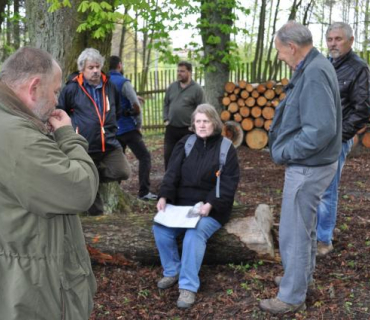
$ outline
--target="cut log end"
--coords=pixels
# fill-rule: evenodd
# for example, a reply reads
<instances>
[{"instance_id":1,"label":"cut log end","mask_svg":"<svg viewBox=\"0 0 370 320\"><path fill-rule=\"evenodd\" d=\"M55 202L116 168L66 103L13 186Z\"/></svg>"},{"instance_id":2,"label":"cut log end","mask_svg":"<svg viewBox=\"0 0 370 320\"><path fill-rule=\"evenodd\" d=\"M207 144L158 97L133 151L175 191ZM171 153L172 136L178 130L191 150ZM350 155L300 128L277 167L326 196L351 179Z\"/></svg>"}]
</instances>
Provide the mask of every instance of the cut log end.
<instances>
[{"instance_id":1,"label":"cut log end","mask_svg":"<svg viewBox=\"0 0 370 320\"><path fill-rule=\"evenodd\" d=\"M224 106L228 106L231 102L230 98L227 96L225 97L223 97L222 100L222 105Z\"/></svg>"},{"instance_id":2,"label":"cut log end","mask_svg":"<svg viewBox=\"0 0 370 320\"><path fill-rule=\"evenodd\" d=\"M256 128L247 133L246 136L246 143L249 148L253 149L258 150L262 149L267 146L268 140L268 136L266 131L262 129Z\"/></svg>"},{"instance_id":3,"label":"cut log end","mask_svg":"<svg viewBox=\"0 0 370 320\"><path fill-rule=\"evenodd\" d=\"M237 103L235 102L231 102L228 107L228 111L232 113L236 113L239 109L239 107Z\"/></svg>"},{"instance_id":4,"label":"cut log end","mask_svg":"<svg viewBox=\"0 0 370 320\"><path fill-rule=\"evenodd\" d=\"M227 93L233 93L236 87L235 83L231 82L228 82L226 83L224 88Z\"/></svg>"},{"instance_id":5,"label":"cut log end","mask_svg":"<svg viewBox=\"0 0 370 320\"><path fill-rule=\"evenodd\" d=\"M220 115L220 117L223 122L227 121L231 119L231 113L227 110L223 110Z\"/></svg>"},{"instance_id":6,"label":"cut log end","mask_svg":"<svg viewBox=\"0 0 370 320\"><path fill-rule=\"evenodd\" d=\"M227 121L226 123L225 121L222 131L222 135L226 137L231 140L235 148L237 148L242 144L244 136L244 133L241 127L240 123L238 123L234 121Z\"/></svg>"},{"instance_id":7,"label":"cut log end","mask_svg":"<svg viewBox=\"0 0 370 320\"><path fill-rule=\"evenodd\" d=\"M370 132L365 132L363 135L362 140L361 142L363 143L361 144L367 148L370 148Z\"/></svg>"}]
</instances>

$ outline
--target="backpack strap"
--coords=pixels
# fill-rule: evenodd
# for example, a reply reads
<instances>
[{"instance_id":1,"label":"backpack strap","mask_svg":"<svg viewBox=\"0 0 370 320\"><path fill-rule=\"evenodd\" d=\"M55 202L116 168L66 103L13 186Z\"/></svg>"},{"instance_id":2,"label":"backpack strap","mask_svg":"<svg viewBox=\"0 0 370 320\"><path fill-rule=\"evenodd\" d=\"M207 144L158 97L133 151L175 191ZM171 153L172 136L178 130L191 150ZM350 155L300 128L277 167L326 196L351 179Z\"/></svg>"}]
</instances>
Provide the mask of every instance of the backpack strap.
<instances>
[{"instance_id":1,"label":"backpack strap","mask_svg":"<svg viewBox=\"0 0 370 320\"><path fill-rule=\"evenodd\" d=\"M220 178L223 166L225 165L228 152L230 147L232 143L232 141L227 138L223 137L220 148L219 161L219 169L216 174L217 175L216 190L216 198L220 198ZM185 156L188 157L194 145L197 138L195 134L191 134L187 139L184 146L185 150Z\"/></svg>"},{"instance_id":2,"label":"backpack strap","mask_svg":"<svg viewBox=\"0 0 370 320\"><path fill-rule=\"evenodd\" d=\"M196 134L193 134L189 136L186 141L185 144L184 149L185 147L185 155L187 158L190 153L195 143L197 136L196 138Z\"/></svg>"},{"instance_id":3,"label":"backpack strap","mask_svg":"<svg viewBox=\"0 0 370 320\"><path fill-rule=\"evenodd\" d=\"M223 137L223 138L220 149L219 162L219 169L216 174L217 175L216 192L216 198L220 198L220 178L222 171L223 166L225 165L228 152L230 147L232 143L228 138Z\"/></svg>"}]
</instances>

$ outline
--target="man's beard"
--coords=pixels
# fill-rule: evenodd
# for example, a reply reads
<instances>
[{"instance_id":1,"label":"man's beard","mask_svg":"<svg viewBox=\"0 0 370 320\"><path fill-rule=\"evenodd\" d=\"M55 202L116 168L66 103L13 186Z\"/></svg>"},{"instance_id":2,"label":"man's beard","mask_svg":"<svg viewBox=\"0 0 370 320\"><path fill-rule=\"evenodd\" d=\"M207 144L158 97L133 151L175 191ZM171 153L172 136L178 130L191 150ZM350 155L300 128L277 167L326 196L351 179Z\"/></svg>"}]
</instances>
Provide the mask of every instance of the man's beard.
<instances>
[{"instance_id":1,"label":"man's beard","mask_svg":"<svg viewBox=\"0 0 370 320\"><path fill-rule=\"evenodd\" d=\"M46 99L40 99L40 100L32 110L36 117L44 123L47 123L51 113L55 110L55 108L51 108L47 106L51 103Z\"/></svg>"},{"instance_id":2,"label":"man's beard","mask_svg":"<svg viewBox=\"0 0 370 320\"><path fill-rule=\"evenodd\" d=\"M189 79L188 77L184 78L180 78L179 81L182 83L187 83Z\"/></svg>"},{"instance_id":3,"label":"man's beard","mask_svg":"<svg viewBox=\"0 0 370 320\"><path fill-rule=\"evenodd\" d=\"M340 52L338 50L334 49L335 50L330 50L330 54L331 58L336 59L338 59L340 56Z\"/></svg>"}]
</instances>

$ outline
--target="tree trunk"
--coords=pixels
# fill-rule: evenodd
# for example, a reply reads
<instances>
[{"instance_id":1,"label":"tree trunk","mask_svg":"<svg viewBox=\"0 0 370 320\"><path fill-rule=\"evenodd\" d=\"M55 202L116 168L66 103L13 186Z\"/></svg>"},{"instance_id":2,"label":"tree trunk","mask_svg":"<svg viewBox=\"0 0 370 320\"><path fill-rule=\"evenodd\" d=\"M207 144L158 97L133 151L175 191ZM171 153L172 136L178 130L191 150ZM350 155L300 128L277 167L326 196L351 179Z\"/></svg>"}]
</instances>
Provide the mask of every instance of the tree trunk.
<instances>
[{"instance_id":1,"label":"tree trunk","mask_svg":"<svg viewBox=\"0 0 370 320\"><path fill-rule=\"evenodd\" d=\"M253 82L260 81L262 64L263 50L264 45L265 29L265 22L266 4L266 0L262 0L262 2L260 8L259 29L257 39L256 49L254 63L253 61L252 67L253 65L252 74L252 80Z\"/></svg>"},{"instance_id":2,"label":"tree trunk","mask_svg":"<svg viewBox=\"0 0 370 320\"><path fill-rule=\"evenodd\" d=\"M280 0L278 0L275 8L275 12L274 19L272 27L272 32L269 45L268 50L266 61L271 64L269 70L266 68L265 67L264 74L264 79L272 78L272 74L273 72L272 67L274 66L271 62L271 55L273 47L274 41L274 35L276 31L276 26L277 20L280 4ZM272 6L271 9L272 11Z\"/></svg>"},{"instance_id":3,"label":"tree trunk","mask_svg":"<svg viewBox=\"0 0 370 320\"><path fill-rule=\"evenodd\" d=\"M296 14L302 2L302 0L301 0L297 2L297 0L294 0L293 5L292 3L291 10L289 16L288 21L293 20L295 20L296 16ZM276 78L278 70L279 70L282 63L280 62L282 61L278 61L278 56L276 53L273 65L273 71L271 74L271 78Z\"/></svg>"},{"instance_id":4,"label":"tree trunk","mask_svg":"<svg viewBox=\"0 0 370 320\"><path fill-rule=\"evenodd\" d=\"M227 62L221 62L225 55L229 53L230 32L223 32L221 25L232 26L232 21L231 17L233 6L224 6L220 5L214 6L215 2L212 0L201 0L201 21L207 21L207 23L201 23L201 32L204 49L204 57L212 57L209 62L205 67L205 90L206 100L220 111L224 85L228 81L229 75L229 66ZM210 42L211 37L219 37L220 41L217 43Z\"/></svg>"},{"instance_id":5,"label":"tree trunk","mask_svg":"<svg viewBox=\"0 0 370 320\"><path fill-rule=\"evenodd\" d=\"M6 45L3 46L3 58L5 59L10 55L10 51L9 48L11 48L12 44L12 29L11 27L12 25L10 17L10 6L9 3L6 7L6 21L5 19L6 27Z\"/></svg>"},{"instance_id":6,"label":"tree trunk","mask_svg":"<svg viewBox=\"0 0 370 320\"><path fill-rule=\"evenodd\" d=\"M256 210L254 215L246 217L243 209L234 209L231 220L215 234L211 238L208 242L204 263L209 264L239 263L259 258L273 260L275 256L271 230L273 223L273 218L268 205L259 205ZM86 241L88 245L106 254L113 255L124 255L127 259L144 264L159 264L159 259L152 232L153 219L155 210L154 204L152 207L153 214L139 214L133 213L125 215L112 215L101 218L85 217L82 220Z\"/></svg>"},{"instance_id":7,"label":"tree trunk","mask_svg":"<svg viewBox=\"0 0 370 320\"><path fill-rule=\"evenodd\" d=\"M366 0L365 6L364 23L364 31L363 50L364 57L366 60L367 62L367 50L369 42L369 4L370 0Z\"/></svg>"},{"instance_id":8,"label":"tree trunk","mask_svg":"<svg viewBox=\"0 0 370 320\"><path fill-rule=\"evenodd\" d=\"M246 56L251 58L252 54L254 42L254 38L255 34L254 35L256 17L257 17L258 0L255 0L252 12L256 14L253 14L252 25L249 33L250 37L249 41L246 41L248 44L246 51ZM248 81L251 81L251 79L248 79Z\"/></svg>"},{"instance_id":9,"label":"tree trunk","mask_svg":"<svg viewBox=\"0 0 370 320\"><path fill-rule=\"evenodd\" d=\"M125 19L127 18L129 6L125 4L124 9L125 7L124 14L124 18L122 22L121 35L120 40L118 53L119 57L123 60L124 54L125 38L126 34L126 23Z\"/></svg>"},{"instance_id":10,"label":"tree trunk","mask_svg":"<svg viewBox=\"0 0 370 320\"><path fill-rule=\"evenodd\" d=\"M2 31L2 24L4 21L6 15L5 12L6 7L9 1L10 0L0 0L0 31Z\"/></svg>"},{"instance_id":11,"label":"tree trunk","mask_svg":"<svg viewBox=\"0 0 370 320\"><path fill-rule=\"evenodd\" d=\"M14 45L14 49L17 50L20 46L20 17L20 1L18 0L14 0L14 15L16 18L14 22L13 23L13 27Z\"/></svg>"},{"instance_id":12,"label":"tree trunk","mask_svg":"<svg viewBox=\"0 0 370 320\"><path fill-rule=\"evenodd\" d=\"M311 0L307 5L304 11L304 16L302 22L303 25L307 26L309 23L309 15L310 11L312 13L313 8L315 0Z\"/></svg>"},{"instance_id":13,"label":"tree trunk","mask_svg":"<svg viewBox=\"0 0 370 320\"><path fill-rule=\"evenodd\" d=\"M79 22L85 18L85 14L78 13L77 9L82 0L70 0L72 8L64 8L52 13L47 12L49 5L46 0L27 0L26 5L27 16L26 15L30 41L30 45L47 51L52 54L54 58L58 61L62 69L64 78L73 72L77 70L76 59L83 50L88 47L93 47L100 51L101 55L108 58L110 54L112 33L107 34L103 39L93 39L91 31L82 32L80 33L76 32ZM112 3L114 0L110 0L106 2Z\"/></svg>"}]
</instances>

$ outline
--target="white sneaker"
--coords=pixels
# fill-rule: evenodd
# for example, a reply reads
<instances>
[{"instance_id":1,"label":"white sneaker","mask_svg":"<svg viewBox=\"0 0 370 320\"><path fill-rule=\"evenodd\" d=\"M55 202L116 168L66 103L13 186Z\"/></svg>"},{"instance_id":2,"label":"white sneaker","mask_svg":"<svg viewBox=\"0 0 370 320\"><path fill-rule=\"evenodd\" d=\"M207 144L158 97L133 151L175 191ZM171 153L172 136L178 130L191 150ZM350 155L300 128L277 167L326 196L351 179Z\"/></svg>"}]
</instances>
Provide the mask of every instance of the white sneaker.
<instances>
[{"instance_id":1,"label":"white sneaker","mask_svg":"<svg viewBox=\"0 0 370 320\"><path fill-rule=\"evenodd\" d=\"M141 200L146 201L151 200L149 201L154 201L158 200L158 196L150 192L149 193L141 197L138 198Z\"/></svg>"}]
</instances>

